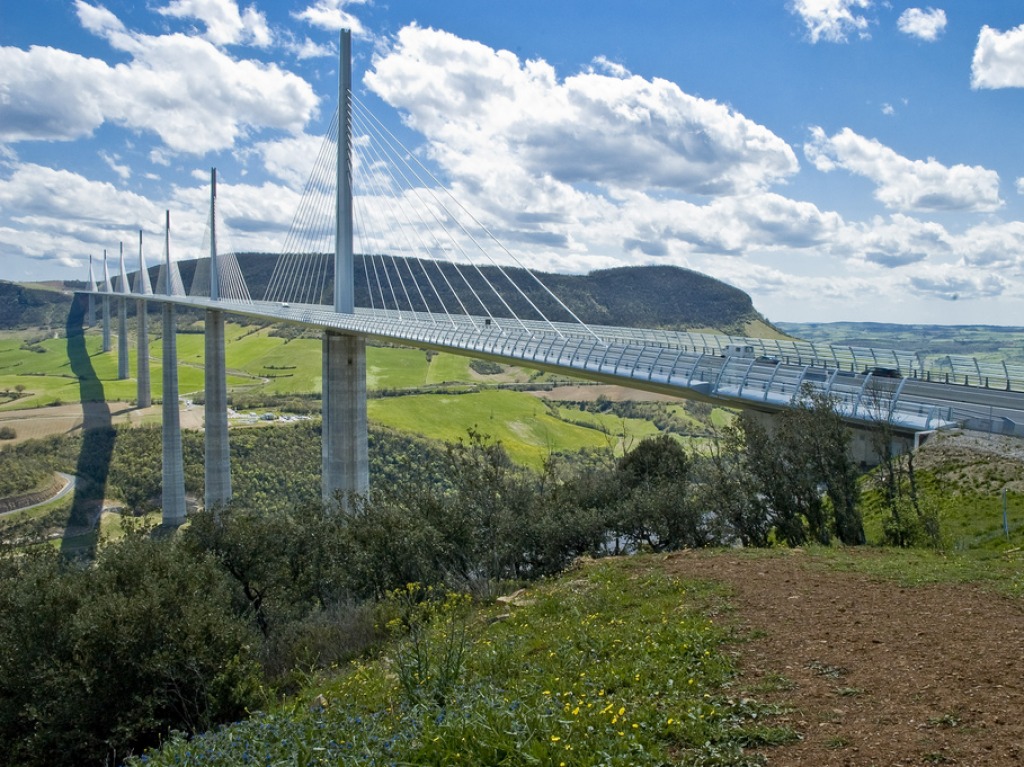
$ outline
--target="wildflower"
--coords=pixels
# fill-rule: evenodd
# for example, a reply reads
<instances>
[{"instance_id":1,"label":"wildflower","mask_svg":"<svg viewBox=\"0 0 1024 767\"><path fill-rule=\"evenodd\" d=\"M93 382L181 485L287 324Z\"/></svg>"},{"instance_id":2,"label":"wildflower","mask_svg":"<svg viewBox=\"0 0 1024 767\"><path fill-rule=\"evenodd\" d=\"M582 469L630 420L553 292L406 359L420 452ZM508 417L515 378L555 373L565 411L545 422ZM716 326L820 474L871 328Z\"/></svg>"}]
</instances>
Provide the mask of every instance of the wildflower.
<instances>
[{"instance_id":1,"label":"wildflower","mask_svg":"<svg viewBox=\"0 0 1024 767\"><path fill-rule=\"evenodd\" d=\"M558 736L554 735L552 735L550 739L551 739L551 742L558 742L562 739Z\"/></svg>"}]
</instances>

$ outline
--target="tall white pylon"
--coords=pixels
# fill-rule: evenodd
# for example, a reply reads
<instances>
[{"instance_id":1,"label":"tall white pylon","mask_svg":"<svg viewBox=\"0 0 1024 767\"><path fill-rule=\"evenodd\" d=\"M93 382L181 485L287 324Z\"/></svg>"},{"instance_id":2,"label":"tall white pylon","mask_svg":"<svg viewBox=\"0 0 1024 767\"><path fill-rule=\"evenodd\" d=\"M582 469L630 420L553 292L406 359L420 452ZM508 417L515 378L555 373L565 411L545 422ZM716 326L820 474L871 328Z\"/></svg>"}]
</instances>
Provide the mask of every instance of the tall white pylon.
<instances>
[{"instance_id":1,"label":"tall white pylon","mask_svg":"<svg viewBox=\"0 0 1024 767\"><path fill-rule=\"evenodd\" d=\"M127 380L129 376L129 354L127 326L127 307L128 281L124 258L123 243L120 243L119 268L119 291L120 295L118 302L119 323L118 338L118 380Z\"/></svg>"},{"instance_id":2,"label":"tall white pylon","mask_svg":"<svg viewBox=\"0 0 1024 767\"><path fill-rule=\"evenodd\" d=\"M183 454L178 395L178 383L175 305L166 301L162 306L162 463L162 524L166 526L180 526L186 520L186 503L184 485ZM165 229L165 291L168 296L172 295L174 286L169 246L170 214L167 210Z\"/></svg>"},{"instance_id":3,"label":"tall white pylon","mask_svg":"<svg viewBox=\"0 0 1024 767\"><path fill-rule=\"evenodd\" d=\"M137 407L142 408L148 408L152 403L148 329L148 304L144 297L136 300L137 332ZM139 265L136 277L135 292L141 296L147 296L153 294L143 252L143 233L140 228L139 235Z\"/></svg>"},{"instance_id":4,"label":"tall white pylon","mask_svg":"<svg viewBox=\"0 0 1024 767\"><path fill-rule=\"evenodd\" d=\"M342 510L351 510L351 501L369 491L365 339L358 335L325 331L323 336L322 405L322 500L329 508L340 502ZM336 222L334 272L334 310L341 313L354 314L354 267L352 222L351 101L351 31L343 29L340 40L339 85L339 113L337 145Z\"/></svg>"},{"instance_id":5,"label":"tall white pylon","mask_svg":"<svg viewBox=\"0 0 1024 767\"><path fill-rule=\"evenodd\" d=\"M93 266L93 257L91 253L89 256L89 290L87 316L87 324L90 328L95 325L95 295L97 291L96 281Z\"/></svg>"},{"instance_id":6,"label":"tall white pylon","mask_svg":"<svg viewBox=\"0 0 1024 767\"><path fill-rule=\"evenodd\" d=\"M103 286L102 311L102 350L104 354L110 352L112 347L111 340L110 294L113 292L110 277L106 249L103 252L103 277L104 281Z\"/></svg>"},{"instance_id":7,"label":"tall white pylon","mask_svg":"<svg viewBox=\"0 0 1024 767\"><path fill-rule=\"evenodd\" d=\"M227 408L225 323L223 312L218 309L210 308L206 310L204 327L205 341L205 433L204 437L205 459L205 508L215 509L228 503L232 496ZM216 168L211 170L210 225L210 300L213 305L219 301L219 273L217 257L216 224Z\"/></svg>"}]
</instances>

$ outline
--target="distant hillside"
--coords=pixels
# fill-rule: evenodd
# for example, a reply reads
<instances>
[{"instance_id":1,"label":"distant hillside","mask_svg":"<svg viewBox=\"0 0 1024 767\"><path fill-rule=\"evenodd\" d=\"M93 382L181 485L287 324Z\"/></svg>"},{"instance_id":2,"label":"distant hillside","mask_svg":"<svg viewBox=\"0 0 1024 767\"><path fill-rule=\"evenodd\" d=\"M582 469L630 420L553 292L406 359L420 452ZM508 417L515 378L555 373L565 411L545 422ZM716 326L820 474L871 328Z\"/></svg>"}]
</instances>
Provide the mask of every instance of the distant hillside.
<instances>
[{"instance_id":1,"label":"distant hillside","mask_svg":"<svg viewBox=\"0 0 1024 767\"><path fill-rule=\"evenodd\" d=\"M1003 360L1018 364L1024 363L1024 327L976 325L936 325L865 322L837 322L833 323L777 323L778 327L791 335L808 341L855 346L913 350L929 357L943 357L947 355L962 355Z\"/></svg>"},{"instance_id":2,"label":"distant hillside","mask_svg":"<svg viewBox=\"0 0 1024 767\"><path fill-rule=\"evenodd\" d=\"M33 287L0 280L0 329L20 329L33 327L53 328L65 326L70 298L68 293L58 290L41 287Z\"/></svg>"},{"instance_id":3,"label":"distant hillside","mask_svg":"<svg viewBox=\"0 0 1024 767\"><path fill-rule=\"evenodd\" d=\"M670 329L711 328L740 335L747 321L763 320L746 293L709 276L676 266L643 266L598 270L585 275L560 274L537 272L536 276L584 322L598 324ZM463 267L461 276L450 262L439 264L445 279L439 279L438 264L414 259L386 259L394 291L404 298L407 291L416 310L424 309L410 275L423 276L425 269L450 306L456 305L444 284L461 285L460 294L466 294L464 278L480 296L489 294L487 281L498 287L509 306L520 316L527 317L532 313L526 299L515 291L497 267L489 266L474 270ZM505 272L549 319L561 321L572 320L524 269L506 268ZM270 279L276 256L262 254L240 254L239 258L251 292L255 296L262 296ZM371 305L362 259L357 257L355 264L356 304L362 306ZM328 274L326 294L330 296L332 275ZM469 312L480 312L480 308L467 305ZM503 314L492 306L497 317ZM378 270L384 268L378 260Z\"/></svg>"},{"instance_id":4,"label":"distant hillside","mask_svg":"<svg viewBox=\"0 0 1024 767\"><path fill-rule=\"evenodd\" d=\"M714 328L723 332L742 335L747 323L764 321L745 292L705 275L671 265L604 269L584 275L537 273L538 278L585 323L669 329ZM416 260L388 259L389 276L395 292L404 298L408 294L415 310L440 310L436 300L429 297L424 307L410 275L421 276L427 267L436 287L444 289L447 306L458 306L445 284L460 285L460 294L467 295L466 280L479 295L489 295L488 282L498 287L511 310L524 317L534 317L528 303L533 302L551 320L571 321L571 317L522 269L504 270L527 296L520 295L495 266L459 272L448 262L439 266L445 278L439 276L437 265ZM42 325L63 325L69 295L11 283L0 283L0 328L15 328ZM270 281L276 256L267 254L239 254L239 258L251 295L262 298ZM356 304L362 306L372 305L361 258L356 259ZM207 259L178 263L185 286L190 285L197 266ZM492 298L487 300L495 316L508 316L508 312L493 305L501 303ZM150 268L151 280L156 285L158 267ZM469 312L483 313L479 306L466 305ZM327 297L333 291L329 280L324 293Z\"/></svg>"}]
</instances>

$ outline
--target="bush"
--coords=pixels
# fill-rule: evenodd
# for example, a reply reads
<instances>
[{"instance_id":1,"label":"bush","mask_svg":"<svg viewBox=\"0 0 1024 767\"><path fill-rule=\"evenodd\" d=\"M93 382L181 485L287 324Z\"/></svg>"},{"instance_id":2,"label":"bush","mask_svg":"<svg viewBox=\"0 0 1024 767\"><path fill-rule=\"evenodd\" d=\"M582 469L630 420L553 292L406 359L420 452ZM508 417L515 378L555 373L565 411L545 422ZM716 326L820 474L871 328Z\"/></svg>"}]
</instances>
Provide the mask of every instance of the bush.
<instances>
[{"instance_id":1,"label":"bush","mask_svg":"<svg viewBox=\"0 0 1024 767\"><path fill-rule=\"evenodd\" d=\"M101 548L94 566L69 564L48 548L0 558L0 666L0 749L11 767L119 763L127 754L154 745L173 730L199 732L242 715L247 708L262 703L260 675L251 632L234 613L225 577L210 556L189 556L171 540L152 540L142 531L134 531L123 542Z\"/></svg>"},{"instance_id":2,"label":"bush","mask_svg":"<svg viewBox=\"0 0 1024 767\"><path fill-rule=\"evenodd\" d=\"M16 430L12 427L8 426L0 427L0 439L5 440L11 440L16 438L17 436Z\"/></svg>"}]
</instances>

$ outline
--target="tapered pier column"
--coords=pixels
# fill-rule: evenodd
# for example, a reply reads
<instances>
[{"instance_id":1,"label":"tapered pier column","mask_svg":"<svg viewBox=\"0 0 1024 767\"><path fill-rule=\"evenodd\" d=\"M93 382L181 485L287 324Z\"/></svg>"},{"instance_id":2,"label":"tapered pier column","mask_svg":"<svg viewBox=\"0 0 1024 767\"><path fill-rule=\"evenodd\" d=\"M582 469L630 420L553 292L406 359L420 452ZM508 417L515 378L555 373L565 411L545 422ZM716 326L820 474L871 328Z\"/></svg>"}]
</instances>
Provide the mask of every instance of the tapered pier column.
<instances>
[{"instance_id":1,"label":"tapered pier column","mask_svg":"<svg viewBox=\"0 0 1024 767\"><path fill-rule=\"evenodd\" d=\"M352 497L365 495L369 490L366 394L366 368L365 339L357 336L327 331L323 339L323 422L322 433L323 471L323 501L328 504L340 502L343 509L349 509Z\"/></svg>"},{"instance_id":2,"label":"tapered pier column","mask_svg":"<svg viewBox=\"0 0 1024 767\"><path fill-rule=\"evenodd\" d=\"M119 320L118 331L118 380L127 380L129 376L129 352L127 322L127 299L125 295L129 292L122 243L120 254L119 296L118 303Z\"/></svg>"},{"instance_id":3,"label":"tapered pier column","mask_svg":"<svg viewBox=\"0 0 1024 767\"><path fill-rule=\"evenodd\" d=\"M110 295L104 294L101 302L102 324L102 351L105 353L111 352L112 347L111 318Z\"/></svg>"},{"instance_id":4,"label":"tapered pier column","mask_svg":"<svg viewBox=\"0 0 1024 767\"><path fill-rule=\"evenodd\" d=\"M223 312L207 309L205 326L205 508L210 509L229 503L232 495L228 430L224 327Z\"/></svg>"},{"instance_id":5,"label":"tapered pier column","mask_svg":"<svg viewBox=\"0 0 1024 767\"><path fill-rule=\"evenodd\" d=\"M340 502L342 510L351 510L351 500L369 491L365 338L327 331L323 335L322 448L322 496L327 506ZM351 30L342 30L340 39L339 120L336 177L336 242L334 268L334 310L339 313L354 314L354 274L351 147Z\"/></svg>"},{"instance_id":6,"label":"tapered pier column","mask_svg":"<svg viewBox=\"0 0 1024 767\"><path fill-rule=\"evenodd\" d=\"M140 298L137 302L137 404L138 408L147 408L152 405L151 382L148 329L147 302Z\"/></svg>"},{"instance_id":7,"label":"tapered pier column","mask_svg":"<svg viewBox=\"0 0 1024 767\"><path fill-rule=\"evenodd\" d=\"M89 293L88 298L87 317L86 321L88 327L94 327L96 321L95 306L96 282L93 267L93 259L90 253L89 260Z\"/></svg>"},{"instance_id":8,"label":"tapered pier column","mask_svg":"<svg viewBox=\"0 0 1024 767\"><path fill-rule=\"evenodd\" d=\"M215 309L207 309L205 319L205 508L214 509L228 503L232 496L227 408L225 331L223 313ZM210 228L210 300L219 301L219 274L216 233L216 169L211 169Z\"/></svg>"},{"instance_id":9,"label":"tapered pier column","mask_svg":"<svg viewBox=\"0 0 1024 767\"><path fill-rule=\"evenodd\" d=\"M163 365L162 442L163 446L162 463L162 524L169 526L180 526L186 519L182 441L178 397L178 366L177 362L175 309L173 304L163 304Z\"/></svg>"},{"instance_id":10,"label":"tapered pier column","mask_svg":"<svg viewBox=\"0 0 1024 767\"><path fill-rule=\"evenodd\" d=\"M141 298L136 301L137 325L137 407L146 408L152 404L148 327L148 305L145 299ZM142 230L139 234L139 269L136 279L135 293L144 296L152 296L152 289L142 249Z\"/></svg>"},{"instance_id":11,"label":"tapered pier column","mask_svg":"<svg viewBox=\"0 0 1024 767\"><path fill-rule=\"evenodd\" d=\"M104 251L103 263L104 279L104 292L102 302L102 349L103 353L107 353L111 351L112 347L111 338L111 327L110 294L112 291L112 286L109 274L109 269L105 249Z\"/></svg>"}]
</instances>

